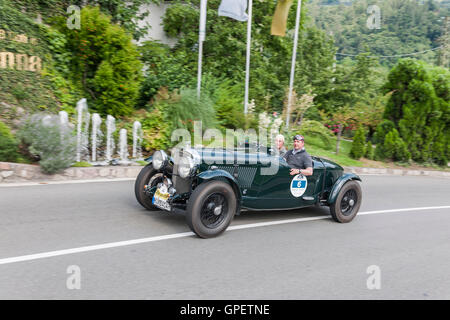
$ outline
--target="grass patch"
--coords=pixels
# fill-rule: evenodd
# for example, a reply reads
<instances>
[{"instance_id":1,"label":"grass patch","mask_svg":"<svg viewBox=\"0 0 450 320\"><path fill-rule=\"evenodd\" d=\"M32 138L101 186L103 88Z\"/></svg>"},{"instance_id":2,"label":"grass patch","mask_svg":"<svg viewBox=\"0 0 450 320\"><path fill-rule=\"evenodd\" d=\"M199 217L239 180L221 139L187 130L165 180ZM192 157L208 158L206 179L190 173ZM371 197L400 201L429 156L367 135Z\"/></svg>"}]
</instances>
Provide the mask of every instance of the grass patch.
<instances>
[{"instance_id":1,"label":"grass patch","mask_svg":"<svg viewBox=\"0 0 450 320\"><path fill-rule=\"evenodd\" d=\"M85 161L80 161L82 162L77 162L72 165L71 167L90 167L94 166L90 163Z\"/></svg>"},{"instance_id":2,"label":"grass patch","mask_svg":"<svg viewBox=\"0 0 450 320\"><path fill-rule=\"evenodd\" d=\"M146 166L148 163L149 165L149 162L141 160L139 160L137 161L135 162L141 165L144 166Z\"/></svg>"},{"instance_id":3,"label":"grass patch","mask_svg":"<svg viewBox=\"0 0 450 320\"><path fill-rule=\"evenodd\" d=\"M336 155L335 152L322 149L312 145L310 146L306 146L306 149L310 155L325 158L337 163L342 166L360 167L364 167L364 164L360 161L358 161L349 157L348 155L341 151L339 155Z\"/></svg>"}]
</instances>

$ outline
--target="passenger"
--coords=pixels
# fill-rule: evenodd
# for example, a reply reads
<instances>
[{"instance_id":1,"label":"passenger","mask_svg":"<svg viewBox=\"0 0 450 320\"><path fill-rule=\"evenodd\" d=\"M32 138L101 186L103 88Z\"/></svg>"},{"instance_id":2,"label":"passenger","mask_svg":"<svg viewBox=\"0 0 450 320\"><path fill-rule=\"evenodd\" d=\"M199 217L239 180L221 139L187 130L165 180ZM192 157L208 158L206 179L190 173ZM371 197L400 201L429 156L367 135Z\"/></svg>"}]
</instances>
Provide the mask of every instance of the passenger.
<instances>
[{"instance_id":1,"label":"passenger","mask_svg":"<svg viewBox=\"0 0 450 320\"><path fill-rule=\"evenodd\" d=\"M304 147L304 137L301 135L295 135L293 139L294 139L294 149L288 151L284 156L287 163L291 166L290 175L302 174L305 176L311 176L313 173L313 165L311 156L307 153Z\"/></svg>"},{"instance_id":2,"label":"passenger","mask_svg":"<svg viewBox=\"0 0 450 320\"><path fill-rule=\"evenodd\" d=\"M280 134L276 136L275 141L279 154L282 158L286 154L287 150L284 145L285 139L283 135Z\"/></svg>"}]
</instances>

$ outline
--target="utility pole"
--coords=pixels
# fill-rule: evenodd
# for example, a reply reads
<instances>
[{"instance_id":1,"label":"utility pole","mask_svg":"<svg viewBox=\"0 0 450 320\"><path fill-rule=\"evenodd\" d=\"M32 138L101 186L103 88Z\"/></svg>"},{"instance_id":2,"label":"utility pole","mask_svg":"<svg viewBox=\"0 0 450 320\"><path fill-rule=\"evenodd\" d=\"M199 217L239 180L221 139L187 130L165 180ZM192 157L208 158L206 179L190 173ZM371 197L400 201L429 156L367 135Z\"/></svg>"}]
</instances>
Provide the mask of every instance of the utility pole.
<instances>
[{"instance_id":1,"label":"utility pole","mask_svg":"<svg viewBox=\"0 0 450 320\"><path fill-rule=\"evenodd\" d=\"M300 25L302 0L298 0L296 16L296 25L294 35L294 41L292 58L290 78L289 86L288 99L287 109L286 122L286 128L289 129L290 116L292 99L292 93L294 84L294 80L296 60L298 40L298 36Z\"/></svg>"}]
</instances>

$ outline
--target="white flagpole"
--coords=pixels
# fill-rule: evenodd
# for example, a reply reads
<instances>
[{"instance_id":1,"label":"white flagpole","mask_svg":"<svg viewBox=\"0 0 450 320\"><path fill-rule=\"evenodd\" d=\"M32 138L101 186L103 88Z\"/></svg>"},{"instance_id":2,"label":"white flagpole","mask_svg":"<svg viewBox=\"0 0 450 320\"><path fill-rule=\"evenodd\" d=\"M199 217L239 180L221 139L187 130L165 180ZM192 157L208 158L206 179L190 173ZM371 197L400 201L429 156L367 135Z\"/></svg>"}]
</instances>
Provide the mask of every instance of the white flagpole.
<instances>
[{"instance_id":1,"label":"white flagpole","mask_svg":"<svg viewBox=\"0 0 450 320\"><path fill-rule=\"evenodd\" d=\"M244 107L244 114L246 115L248 111L248 106L249 86L250 58L251 38L251 34L252 12L252 0L249 0L248 8L247 35L247 41L246 62L246 69L245 86Z\"/></svg>"},{"instance_id":2,"label":"white flagpole","mask_svg":"<svg viewBox=\"0 0 450 320\"><path fill-rule=\"evenodd\" d=\"M200 9L200 13L199 34L199 46L198 65L198 69L197 90L197 98L200 98L201 85L202 69L202 63L203 43L204 39L205 41L206 25L206 18L207 4L207 0L201 0Z\"/></svg>"},{"instance_id":3,"label":"white flagpole","mask_svg":"<svg viewBox=\"0 0 450 320\"><path fill-rule=\"evenodd\" d=\"M292 95L294 80L295 69L296 57L298 41L298 35L300 23L301 14L301 8L302 0L298 0L297 10L296 15L296 24L294 38L294 42L292 60L289 89L288 100L287 110L286 125L287 129L289 128L290 114Z\"/></svg>"}]
</instances>

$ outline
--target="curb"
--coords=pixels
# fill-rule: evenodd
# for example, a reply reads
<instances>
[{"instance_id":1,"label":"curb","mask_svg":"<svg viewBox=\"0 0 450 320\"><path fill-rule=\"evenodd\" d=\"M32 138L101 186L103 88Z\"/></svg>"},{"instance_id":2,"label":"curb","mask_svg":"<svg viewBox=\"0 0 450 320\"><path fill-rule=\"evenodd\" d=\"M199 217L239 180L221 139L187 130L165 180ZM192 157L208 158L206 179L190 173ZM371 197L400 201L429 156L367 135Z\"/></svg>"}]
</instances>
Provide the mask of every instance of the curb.
<instances>
[{"instance_id":1,"label":"curb","mask_svg":"<svg viewBox=\"0 0 450 320\"><path fill-rule=\"evenodd\" d=\"M345 172L349 172L357 174L365 175L382 175L405 176L420 176L439 177L443 177L450 178L450 172L444 171L419 170L402 169L380 168L372 168L350 167L344 167Z\"/></svg>"},{"instance_id":2,"label":"curb","mask_svg":"<svg viewBox=\"0 0 450 320\"><path fill-rule=\"evenodd\" d=\"M135 179L141 170L143 166L112 166L90 167L73 167L66 169L60 173L51 175L42 173L38 165L21 164L4 162L0 162L0 184L5 185L15 183L45 183L57 181L91 181L100 180L127 179ZM349 172L364 175L382 175L405 176L417 176L440 177L450 178L450 172L442 171L411 170L405 169L375 168L344 167L345 172Z\"/></svg>"},{"instance_id":3,"label":"curb","mask_svg":"<svg viewBox=\"0 0 450 320\"><path fill-rule=\"evenodd\" d=\"M70 167L59 173L50 175L43 173L38 165L21 164L4 162L0 162L0 184L23 183L29 182L30 183L45 183L57 181L80 181L124 179L129 178L135 179L141 170L143 166L112 166L90 167Z\"/></svg>"}]
</instances>

